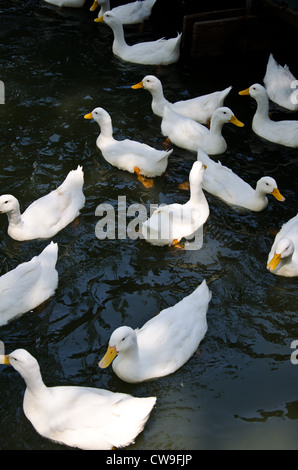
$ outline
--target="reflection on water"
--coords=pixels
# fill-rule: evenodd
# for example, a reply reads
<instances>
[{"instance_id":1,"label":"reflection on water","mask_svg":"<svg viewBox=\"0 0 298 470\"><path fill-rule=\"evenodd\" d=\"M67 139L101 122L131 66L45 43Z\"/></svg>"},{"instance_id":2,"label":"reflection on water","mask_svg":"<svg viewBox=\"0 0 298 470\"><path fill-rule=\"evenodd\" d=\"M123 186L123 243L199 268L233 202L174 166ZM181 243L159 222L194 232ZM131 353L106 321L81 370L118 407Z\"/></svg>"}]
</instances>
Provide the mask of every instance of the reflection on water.
<instances>
[{"instance_id":1,"label":"reflection on water","mask_svg":"<svg viewBox=\"0 0 298 470\"><path fill-rule=\"evenodd\" d=\"M249 98L238 97L238 91L263 78L267 55L245 59L240 63L218 61L197 67L179 64L160 69L129 64L116 59L111 52L111 31L104 25L95 24L87 8L77 11L57 9L40 1L28 0L21 3L4 0L0 2L1 16L1 79L5 84L6 99L0 110L2 126L0 141L2 157L0 161L1 193L12 193L19 199L23 210L34 200L56 187L70 170L82 163L84 170L86 203L77 225L68 226L53 239L59 244L59 285L54 297L33 312L29 312L0 330L8 353L19 347L27 348L39 360L46 385L73 384L106 388L139 396L158 396L157 404L144 431L131 449L159 449L298 448L295 433L297 414L297 367L290 363L291 342L297 338L297 279L277 278L266 271L267 256L277 229L297 212L297 151L272 145L253 136L250 125L255 105ZM160 131L160 120L151 111L149 92L143 91L130 88L147 74L158 74L168 99L173 101L233 86L226 103L246 126L242 130L226 124L224 132L229 148L221 160L252 185L264 174L274 177L287 201L279 203L271 198L267 209L259 214L236 211L208 194L210 216L204 228L203 249L186 251L151 246L143 240L97 240L95 208L105 202L117 206L119 196L125 196L129 204L185 203L189 194L178 189L178 184L186 180L195 156L175 147L166 174L156 179L153 189L145 189L135 176L113 168L103 160L95 145L99 130L96 125L85 121L83 115L100 105L112 115L115 138L132 138L162 149L163 137ZM151 382L135 385L126 384L116 377L111 368L100 370L96 364L105 351L112 330L124 324L137 328L158 312L189 294L205 277L213 294L208 313L208 332L200 348L200 354L171 376ZM22 413L23 379L11 368L3 367L1 371L0 449L60 449L64 447L44 440L34 430ZM38 240L20 243L8 238L6 216L0 216L0 274L4 273L41 251L47 242ZM140 34L137 29L127 28L132 43ZM151 31L148 22L143 38L150 38Z\"/></svg>"}]
</instances>

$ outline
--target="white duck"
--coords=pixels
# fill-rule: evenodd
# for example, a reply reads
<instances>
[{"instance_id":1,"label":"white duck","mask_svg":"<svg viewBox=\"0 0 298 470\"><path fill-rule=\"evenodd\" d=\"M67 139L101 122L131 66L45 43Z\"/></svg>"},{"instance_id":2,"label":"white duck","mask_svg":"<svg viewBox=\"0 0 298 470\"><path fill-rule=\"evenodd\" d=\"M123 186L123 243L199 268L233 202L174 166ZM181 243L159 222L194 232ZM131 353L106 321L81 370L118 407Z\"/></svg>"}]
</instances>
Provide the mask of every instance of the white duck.
<instances>
[{"instance_id":1,"label":"white duck","mask_svg":"<svg viewBox=\"0 0 298 470\"><path fill-rule=\"evenodd\" d=\"M276 236L268 257L267 264L267 269L274 274L287 277L294 277L298 276L298 214L284 224L279 232Z\"/></svg>"},{"instance_id":2,"label":"white duck","mask_svg":"<svg viewBox=\"0 0 298 470\"><path fill-rule=\"evenodd\" d=\"M144 324L142 328L134 330L127 326L118 327L111 335L107 352L99 363L99 367L105 368L113 361L112 368L119 378L131 384L169 375L184 365L196 351L207 331L207 321L206 317L211 294L205 280L192 293L173 306L163 310L157 315Z\"/></svg>"},{"instance_id":3,"label":"white duck","mask_svg":"<svg viewBox=\"0 0 298 470\"><path fill-rule=\"evenodd\" d=\"M173 143L179 147L186 149L193 152L197 152L198 148L201 148L210 155L224 153L227 148L227 144L222 134L222 128L224 124L229 122L239 127L245 126L234 116L232 111L226 107L222 107L215 110L211 118L210 129L190 118L181 115L177 113L172 105L168 104L164 108L164 113L161 125L161 131L164 136Z\"/></svg>"},{"instance_id":4,"label":"white duck","mask_svg":"<svg viewBox=\"0 0 298 470\"><path fill-rule=\"evenodd\" d=\"M298 121L294 120L272 121L269 116L269 99L265 88L261 85L257 83L238 93L241 95L249 95L255 99L257 103L257 108L252 121L252 129L257 135L267 140L284 146L293 147L298 147Z\"/></svg>"},{"instance_id":5,"label":"white duck","mask_svg":"<svg viewBox=\"0 0 298 470\"><path fill-rule=\"evenodd\" d=\"M173 149L167 151L163 150L158 150L146 144L136 141L125 139L120 141L113 138L113 134L112 121L110 115L103 108L97 107L90 113L84 116L85 119L94 119L100 127L101 132L97 138L96 143L106 161L112 165L120 169L125 170L131 173L137 173L138 177L145 186L152 186L152 182L145 179L159 176L164 173L167 167L169 157Z\"/></svg>"},{"instance_id":6,"label":"white duck","mask_svg":"<svg viewBox=\"0 0 298 470\"><path fill-rule=\"evenodd\" d=\"M255 189L237 175L230 169L218 162L213 161L203 150L198 149L197 160L203 163L206 167L202 184L202 189L216 196L231 206L239 207L258 212L264 210L268 204L267 194L272 194L278 201L284 201L285 199L280 193L276 182L273 178L266 176L261 178L257 183Z\"/></svg>"},{"instance_id":7,"label":"white duck","mask_svg":"<svg viewBox=\"0 0 298 470\"><path fill-rule=\"evenodd\" d=\"M172 107L177 113L195 120L203 124L208 124L214 111L218 108L223 106L224 101L232 88L231 86L221 91L218 91L208 94L196 97L191 99L183 100L172 103ZM163 117L165 104L169 104L169 101L165 98L161 81L156 77L152 75L146 75L142 81L131 87L134 89L138 89L143 88L151 93L152 97L152 101L151 105L153 113L160 117Z\"/></svg>"},{"instance_id":8,"label":"white duck","mask_svg":"<svg viewBox=\"0 0 298 470\"><path fill-rule=\"evenodd\" d=\"M45 0L45 2L52 4L59 7L80 8L84 6L86 0Z\"/></svg>"},{"instance_id":9,"label":"white duck","mask_svg":"<svg viewBox=\"0 0 298 470\"><path fill-rule=\"evenodd\" d=\"M298 111L298 107L297 94L295 94L295 90L298 84L298 82L294 75L292 74L287 65L282 66L277 63L272 54L270 54L268 61L265 75L263 80L269 99L277 104L282 107L292 111Z\"/></svg>"},{"instance_id":10,"label":"white duck","mask_svg":"<svg viewBox=\"0 0 298 470\"><path fill-rule=\"evenodd\" d=\"M37 432L44 437L56 442L84 450L109 450L115 447L120 448L133 443L135 438L143 429L156 401L156 397L140 398L135 398L130 395L122 393L114 393L110 391L98 388L77 386L57 386L47 387L43 381L38 362L30 353L23 349L18 349L8 355L0 357L0 363L12 365L22 376L27 386L24 394L23 405L24 413Z\"/></svg>"},{"instance_id":11,"label":"white duck","mask_svg":"<svg viewBox=\"0 0 298 470\"><path fill-rule=\"evenodd\" d=\"M79 214L80 209L85 205L85 197L82 190L84 179L82 167L78 166L76 170L70 171L63 183L56 189L35 201L21 214L18 200L13 196L9 194L0 196L0 213L6 213L8 217L8 234L14 239L20 241L41 238L51 238L75 219Z\"/></svg>"},{"instance_id":12,"label":"white duck","mask_svg":"<svg viewBox=\"0 0 298 470\"><path fill-rule=\"evenodd\" d=\"M167 65L172 64L178 61L180 56L180 46L182 34L180 32L176 38L164 39L159 39L155 41L151 41L143 42L132 45L128 45L125 40L123 26L116 14L111 11L107 12L101 17L98 20L107 24L111 27L114 37L112 48L114 54L123 60L134 63L152 65Z\"/></svg>"},{"instance_id":13,"label":"white duck","mask_svg":"<svg viewBox=\"0 0 298 470\"><path fill-rule=\"evenodd\" d=\"M98 16L94 21L97 22L99 17L100 18L108 11L112 11L116 14L123 25L129 25L141 23L148 19L151 15L151 11L156 1L157 0L139 0L129 3L115 7L112 10L110 7L110 0L95 0L93 4L90 9L91 11L95 11L99 5L100 9Z\"/></svg>"},{"instance_id":14,"label":"white duck","mask_svg":"<svg viewBox=\"0 0 298 470\"><path fill-rule=\"evenodd\" d=\"M183 204L175 203L168 205L161 205L155 210L149 219L142 224L142 235L146 241L154 245L162 246L169 245L178 245L179 241L183 238L189 237L196 233L203 225L206 221L209 215L209 208L208 203L202 189L202 184L204 173L204 168L201 162L196 161L193 165L189 175L190 187L190 197L187 203Z\"/></svg>"},{"instance_id":15,"label":"white duck","mask_svg":"<svg viewBox=\"0 0 298 470\"><path fill-rule=\"evenodd\" d=\"M52 242L37 256L33 257L30 261L19 264L16 268L8 272L0 277L0 326L4 325L16 318L40 305L54 294L58 284L58 273L55 267L56 265L58 253L58 245Z\"/></svg>"}]
</instances>

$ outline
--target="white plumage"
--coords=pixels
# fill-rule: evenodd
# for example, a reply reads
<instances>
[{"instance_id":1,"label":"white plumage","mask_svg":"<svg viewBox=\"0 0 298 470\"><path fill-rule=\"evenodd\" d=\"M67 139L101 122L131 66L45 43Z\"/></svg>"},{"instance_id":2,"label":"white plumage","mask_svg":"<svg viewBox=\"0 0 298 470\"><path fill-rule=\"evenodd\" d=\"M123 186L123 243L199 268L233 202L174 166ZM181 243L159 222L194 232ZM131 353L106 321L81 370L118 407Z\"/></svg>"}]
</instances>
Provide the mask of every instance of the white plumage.
<instances>
[{"instance_id":1,"label":"white plumage","mask_svg":"<svg viewBox=\"0 0 298 470\"><path fill-rule=\"evenodd\" d=\"M249 95L256 100L257 108L252 121L252 128L255 133L261 137L269 141L282 145L290 147L298 147L298 120L290 120L274 121L269 118L269 99L265 88L257 83L238 93L241 95Z\"/></svg>"},{"instance_id":2,"label":"white plumage","mask_svg":"<svg viewBox=\"0 0 298 470\"><path fill-rule=\"evenodd\" d=\"M142 328L135 330L126 326L120 327L113 332L109 341L109 346L106 354L98 365L106 368L113 360L112 367L118 377L127 382L134 383L164 376L173 373L188 361L190 357L194 354L207 331L207 321L206 317L209 303L211 299L211 293L205 280L192 293L173 306L162 310L159 314L148 321Z\"/></svg>"},{"instance_id":3,"label":"white plumage","mask_svg":"<svg viewBox=\"0 0 298 470\"><path fill-rule=\"evenodd\" d=\"M120 448L133 443L136 437L143 429L156 401L156 397L136 398L124 393L116 393L102 389L78 386L61 386L47 387L44 383L40 371L39 365L36 359L24 349L18 349L7 356L1 357L1 362L12 365L22 376L27 386L24 394L23 407L25 415L39 434L53 441L84 450L109 450L115 447Z\"/></svg>"},{"instance_id":4,"label":"white plumage","mask_svg":"<svg viewBox=\"0 0 298 470\"><path fill-rule=\"evenodd\" d=\"M283 225L281 229L276 236L268 256L267 265L267 269L274 274L287 277L294 277L298 276L298 214Z\"/></svg>"},{"instance_id":5,"label":"white plumage","mask_svg":"<svg viewBox=\"0 0 298 470\"><path fill-rule=\"evenodd\" d=\"M206 167L202 184L203 189L212 194L218 197L229 205L239 207L257 212L265 209L268 204L268 199L266 195L270 194L280 201L286 200L280 193L276 182L273 178L266 176L259 179L255 189L237 175L230 169L218 162L213 161L205 152L199 149L197 155L197 159L203 163Z\"/></svg>"},{"instance_id":6,"label":"white plumage","mask_svg":"<svg viewBox=\"0 0 298 470\"><path fill-rule=\"evenodd\" d=\"M206 221L209 215L209 206L205 196L202 190L202 183L204 172L204 168L201 162L196 161L193 165L189 175L190 187L190 199L184 204L175 203L167 205L161 205L155 210L148 220L142 224L142 235L146 241L154 245L162 246L176 244L183 238L192 236L200 229Z\"/></svg>"},{"instance_id":7,"label":"white plumage","mask_svg":"<svg viewBox=\"0 0 298 470\"><path fill-rule=\"evenodd\" d=\"M168 65L177 62L180 56L180 46L182 35L180 32L176 38L164 39L162 38L155 41L150 41L142 42L132 45L128 45L125 40L123 26L116 14L110 11L104 14L99 20L102 21L110 26L113 32L114 38L112 48L114 54L125 61L134 63L152 65Z\"/></svg>"},{"instance_id":8,"label":"white plumage","mask_svg":"<svg viewBox=\"0 0 298 470\"><path fill-rule=\"evenodd\" d=\"M156 1L157 0L139 0L135 1L125 4L117 6L112 9L110 7L110 0L95 0L93 4L90 9L92 11L96 10L97 7L100 6L100 10L98 14L98 18L100 18L108 11L112 11L116 14L123 25L129 25L141 23L148 19L150 17L152 9ZM97 19L94 20L97 21Z\"/></svg>"},{"instance_id":9,"label":"white plumage","mask_svg":"<svg viewBox=\"0 0 298 470\"><path fill-rule=\"evenodd\" d=\"M210 130L205 126L190 118L181 115L175 111L173 105L167 104L164 108L164 113L161 125L161 133L177 146L193 152L197 152L198 148L202 148L208 155L219 154L225 152L227 148L227 144L225 139L222 134L222 128L225 123L231 122L240 127L244 126L233 114L233 113L228 107L222 107L215 110L211 117Z\"/></svg>"},{"instance_id":10,"label":"white plumage","mask_svg":"<svg viewBox=\"0 0 298 470\"><path fill-rule=\"evenodd\" d=\"M166 151L162 150L158 150L146 144L140 142L127 139L121 140L114 139L113 134L112 120L108 112L99 107L94 109L91 113L84 115L85 119L94 119L100 127L101 132L96 141L96 144L106 161L120 169L133 173L139 170L140 174L146 177L152 177L159 176L164 173L167 167L169 157L173 150Z\"/></svg>"},{"instance_id":11,"label":"white plumage","mask_svg":"<svg viewBox=\"0 0 298 470\"><path fill-rule=\"evenodd\" d=\"M264 83L269 99L277 104L282 107L292 111L298 111L297 93L294 93L297 86L298 82L294 75L291 72L287 65L282 66L277 63L272 54L270 54L267 65L266 72L264 79Z\"/></svg>"},{"instance_id":12,"label":"white plumage","mask_svg":"<svg viewBox=\"0 0 298 470\"><path fill-rule=\"evenodd\" d=\"M208 94L185 100L181 100L173 103L171 103L165 98L161 81L156 77L152 75L148 75L143 78L143 80L137 84L132 86L133 89L143 88L151 93L152 99L151 107L153 112L160 117L163 117L165 104L171 104L173 109L179 114L190 118L203 124L208 124L213 113L216 109L223 106L225 98L226 98L232 87L229 87L221 91L216 91Z\"/></svg>"},{"instance_id":13,"label":"white plumage","mask_svg":"<svg viewBox=\"0 0 298 470\"><path fill-rule=\"evenodd\" d=\"M0 213L6 213L8 217L8 234L14 239L20 241L40 238L45 239L52 237L75 219L79 214L85 203L85 198L83 191L84 176L82 167L78 166L76 170L71 170L60 186L46 195L36 200L21 214L18 200L12 195L7 194L0 196Z\"/></svg>"},{"instance_id":14,"label":"white plumage","mask_svg":"<svg viewBox=\"0 0 298 470\"><path fill-rule=\"evenodd\" d=\"M23 314L37 307L54 294L58 284L58 273L55 267L56 265L58 253L58 245L52 242L37 256L33 257L30 261L19 264L16 268L8 272L0 277L0 325L4 325Z\"/></svg>"}]
</instances>

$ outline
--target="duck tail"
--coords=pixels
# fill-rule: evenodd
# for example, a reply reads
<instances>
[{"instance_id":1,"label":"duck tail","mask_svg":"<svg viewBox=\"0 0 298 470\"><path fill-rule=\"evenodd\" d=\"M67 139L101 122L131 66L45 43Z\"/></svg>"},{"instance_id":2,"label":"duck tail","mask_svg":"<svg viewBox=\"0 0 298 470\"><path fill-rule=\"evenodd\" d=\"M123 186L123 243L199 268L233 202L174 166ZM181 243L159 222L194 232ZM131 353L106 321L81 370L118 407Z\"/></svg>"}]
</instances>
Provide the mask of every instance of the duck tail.
<instances>
[{"instance_id":1,"label":"duck tail","mask_svg":"<svg viewBox=\"0 0 298 470\"><path fill-rule=\"evenodd\" d=\"M84 182L84 176L83 167L79 165L78 166L76 170L71 170L64 181L64 183L74 185L82 186Z\"/></svg>"},{"instance_id":2,"label":"duck tail","mask_svg":"<svg viewBox=\"0 0 298 470\"><path fill-rule=\"evenodd\" d=\"M41 253L38 257L38 258L43 266L50 266L55 267L57 261L58 255L58 244L52 241Z\"/></svg>"}]
</instances>

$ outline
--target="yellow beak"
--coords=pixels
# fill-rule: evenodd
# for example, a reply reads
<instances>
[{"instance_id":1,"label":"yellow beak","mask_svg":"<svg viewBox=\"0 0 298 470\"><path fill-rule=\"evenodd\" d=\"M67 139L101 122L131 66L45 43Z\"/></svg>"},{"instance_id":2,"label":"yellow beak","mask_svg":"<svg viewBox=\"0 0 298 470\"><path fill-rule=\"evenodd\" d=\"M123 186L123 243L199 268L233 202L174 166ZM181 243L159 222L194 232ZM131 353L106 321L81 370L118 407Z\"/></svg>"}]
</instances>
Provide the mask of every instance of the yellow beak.
<instances>
[{"instance_id":1,"label":"yellow beak","mask_svg":"<svg viewBox=\"0 0 298 470\"><path fill-rule=\"evenodd\" d=\"M137 89L144 88L143 86L143 82L142 81L136 84L131 87L133 89Z\"/></svg>"},{"instance_id":2,"label":"yellow beak","mask_svg":"<svg viewBox=\"0 0 298 470\"><path fill-rule=\"evenodd\" d=\"M108 348L104 356L101 360L98 365L101 368L105 368L109 366L118 353L117 354L116 346L110 347L112 346L108 346Z\"/></svg>"},{"instance_id":3,"label":"yellow beak","mask_svg":"<svg viewBox=\"0 0 298 470\"><path fill-rule=\"evenodd\" d=\"M93 119L92 112L87 114L84 116L84 119Z\"/></svg>"},{"instance_id":4,"label":"yellow beak","mask_svg":"<svg viewBox=\"0 0 298 470\"><path fill-rule=\"evenodd\" d=\"M275 253L271 261L268 263L267 268L269 271L273 271L278 265L281 259L281 254L279 254Z\"/></svg>"},{"instance_id":5,"label":"yellow beak","mask_svg":"<svg viewBox=\"0 0 298 470\"><path fill-rule=\"evenodd\" d=\"M93 4L90 8L90 11L95 11L98 6L98 4L97 0L95 0Z\"/></svg>"},{"instance_id":6,"label":"yellow beak","mask_svg":"<svg viewBox=\"0 0 298 470\"><path fill-rule=\"evenodd\" d=\"M250 95L249 88L246 89L239 92L239 95Z\"/></svg>"},{"instance_id":7,"label":"yellow beak","mask_svg":"<svg viewBox=\"0 0 298 470\"><path fill-rule=\"evenodd\" d=\"M279 190L277 189L279 188L274 188L274 189L271 194L279 201L285 201L285 197L283 197Z\"/></svg>"},{"instance_id":8,"label":"yellow beak","mask_svg":"<svg viewBox=\"0 0 298 470\"><path fill-rule=\"evenodd\" d=\"M94 22L104 22L103 16L97 18L96 19L95 17Z\"/></svg>"},{"instance_id":9,"label":"yellow beak","mask_svg":"<svg viewBox=\"0 0 298 470\"><path fill-rule=\"evenodd\" d=\"M244 124L238 120L235 116L232 116L232 117L229 122L230 122L238 127L244 127Z\"/></svg>"},{"instance_id":10,"label":"yellow beak","mask_svg":"<svg viewBox=\"0 0 298 470\"><path fill-rule=\"evenodd\" d=\"M0 355L0 364L3 364L10 365L9 359L9 355Z\"/></svg>"}]
</instances>

